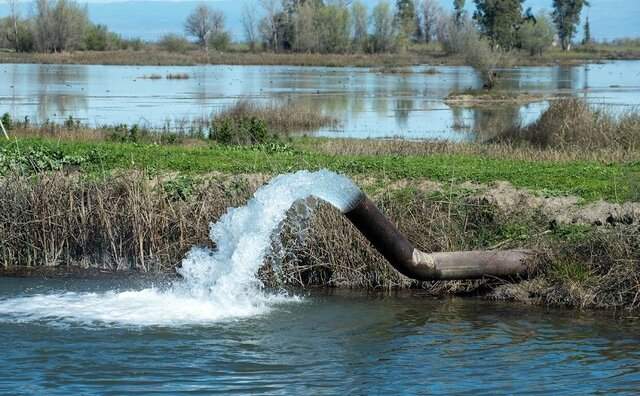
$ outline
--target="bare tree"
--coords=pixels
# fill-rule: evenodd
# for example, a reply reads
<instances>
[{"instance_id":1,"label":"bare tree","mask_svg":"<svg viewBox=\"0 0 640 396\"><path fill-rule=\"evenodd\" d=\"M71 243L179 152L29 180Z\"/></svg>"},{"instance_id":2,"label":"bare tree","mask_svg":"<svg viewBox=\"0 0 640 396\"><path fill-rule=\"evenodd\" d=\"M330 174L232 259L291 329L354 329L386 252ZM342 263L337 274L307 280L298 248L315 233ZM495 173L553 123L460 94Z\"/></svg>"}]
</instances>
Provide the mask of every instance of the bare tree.
<instances>
[{"instance_id":1,"label":"bare tree","mask_svg":"<svg viewBox=\"0 0 640 396\"><path fill-rule=\"evenodd\" d=\"M20 45L19 41L18 24L19 15L18 4L17 0L7 0L8 5L10 14L9 17L11 25L11 31L7 35L8 40L12 43L16 52L18 52Z\"/></svg>"},{"instance_id":2,"label":"bare tree","mask_svg":"<svg viewBox=\"0 0 640 396\"><path fill-rule=\"evenodd\" d=\"M211 9L207 6L203 4L200 4L190 13L185 22L185 32L197 39L198 43L202 48L206 48L207 37L210 33L211 27L210 15Z\"/></svg>"},{"instance_id":3,"label":"bare tree","mask_svg":"<svg viewBox=\"0 0 640 396\"><path fill-rule=\"evenodd\" d=\"M242 11L241 20L244 32L246 42L249 46L251 51L255 50L258 39L258 19L255 11L251 7L248 3L244 3Z\"/></svg>"},{"instance_id":4,"label":"bare tree","mask_svg":"<svg viewBox=\"0 0 640 396\"><path fill-rule=\"evenodd\" d=\"M367 39L368 35L368 30L367 11L366 7L362 1L357 0L352 3L351 8L352 19L353 27L353 46L356 51L360 51L365 49Z\"/></svg>"},{"instance_id":5,"label":"bare tree","mask_svg":"<svg viewBox=\"0 0 640 396\"><path fill-rule=\"evenodd\" d=\"M72 50L79 48L81 44L85 29L89 24L86 7L79 6L76 2L67 0L58 0L54 1L44 0L37 0L36 4L35 29L35 39L37 48L42 51L53 52Z\"/></svg>"},{"instance_id":6,"label":"bare tree","mask_svg":"<svg viewBox=\"0 0 640 396\"><path fill-rule=\"evenodd\" d=\"M277 50L279 45L280 39L278 33L278 17L281 12L280 4L278 0L259 0L259 2L264 11L265 15L261 22L260 21L259 29L263 39L272 50Z\"/></svg>"},{"instance_id":7,"label":"bare tree","mask_svg":"<svg viewBox=\"0 0 640 396\"><path fill-rule=\"evenodd\" d=\"M436 0L423 0L422 7L422 17L424 41L428 44L435 37L437 33L438 25L444 14L443 10Z\"/></svg>"}]
</instances>

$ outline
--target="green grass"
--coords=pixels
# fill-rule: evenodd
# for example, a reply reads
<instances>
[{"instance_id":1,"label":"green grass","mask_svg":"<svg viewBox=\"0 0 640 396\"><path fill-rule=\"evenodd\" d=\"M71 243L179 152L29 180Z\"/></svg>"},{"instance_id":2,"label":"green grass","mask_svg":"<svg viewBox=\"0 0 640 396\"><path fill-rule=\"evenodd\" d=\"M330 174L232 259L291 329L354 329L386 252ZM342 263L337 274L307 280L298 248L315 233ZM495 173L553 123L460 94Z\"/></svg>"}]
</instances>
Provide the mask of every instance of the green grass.
<instances>
[{"instance_id":1,"label":"green grass","mask_svg":"<svg viewBox=\"0 0 640 396\"><path fill-rule=\"evenodd\" d=\"M496 181L507 181L516 186L555 195L575 195L589 201L601 199L618 202L636 198L630 178L640 171L640 162L625 164L618 163L606 164L584 161L553 162L547 161L506 160L467 154L434 154L426 156L402 155L333 155L295 148L295 139L293 146L280 144L249 147L236 147L215 145L200 147L104 142L57 141L35 138L1 141L0 148L16 150L21 153L28 152L30 148L41 147L58 152L66 158L74 158L73 167L83 172L95 174L124 169L138 169L150 172L175 172L187 174L200 174L214 171L234 174L247 173L266 173L273 174L306 169L312 170L326 168L347 174L395 180L402 179L429 179L434 181L459 183L466 181L485 183Z\"/></svg>"}]
</instances>

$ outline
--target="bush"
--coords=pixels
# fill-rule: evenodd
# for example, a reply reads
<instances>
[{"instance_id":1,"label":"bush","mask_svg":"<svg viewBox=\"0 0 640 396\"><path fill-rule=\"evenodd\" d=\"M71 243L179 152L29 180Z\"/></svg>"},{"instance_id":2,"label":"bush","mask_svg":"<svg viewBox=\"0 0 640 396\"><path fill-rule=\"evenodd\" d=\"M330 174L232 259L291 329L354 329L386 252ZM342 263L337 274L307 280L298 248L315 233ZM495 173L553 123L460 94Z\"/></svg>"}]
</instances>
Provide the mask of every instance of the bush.
<instances>
[{"instance_id":1,"label":"bush","mask_svg":"<svg viewBox=\"0 0 640 396\"><path fill-rule=\"evenodd\" d=\"M228 49L231 42L230 36L227 32L219 32L211 35L208 42L209 47L218 51L224 51Z\"/></svg>"},{"instance_id":2,"label":"bush","mask_svg":"<svg viewBox=\"0 0 640 396\"><path fill-rule=\"evenodd\" d=\"M102 51L126 48L120 36L113 32L109 32L107 27L104 25L95 25L91 24L85 31L84 38L84 48L87 50L98 51Z\"/></svg>"},{"instance_id":3,"label":"bush","mask_svg":"<svg viewBox=\"0 0 640 396\"><path fill-rule=\"evenodd\" d=\"M254 117L225 117L223 118L215 119L212 124L211 129L210 138L222 144L237 145L249 145L266 143L269 138L268 129L265 121Z\"/></svg>"},{"instance_id":4,"label":"bush","mask_svg":"<svg viewBox=\"0 0 640 396\"><path fill-rule=\"evenodd\" d=\"M161 49L169 52L186 53L190 48L190 44L186 38L182 36L174 34L167 34L162 37L158 43Z\"/></svg>"},{"instance_id":5,"label":"bush","mask_svg":"<svg viewBox=\"0 0 640 396\"><path fill-rule=\"evenodd\" d=\"M13 121L10 114L8 113L4 113L0 119L0 120L2 123L2 124L6 130L11 130L13 127Z\"/></svg>"}]
</instances>

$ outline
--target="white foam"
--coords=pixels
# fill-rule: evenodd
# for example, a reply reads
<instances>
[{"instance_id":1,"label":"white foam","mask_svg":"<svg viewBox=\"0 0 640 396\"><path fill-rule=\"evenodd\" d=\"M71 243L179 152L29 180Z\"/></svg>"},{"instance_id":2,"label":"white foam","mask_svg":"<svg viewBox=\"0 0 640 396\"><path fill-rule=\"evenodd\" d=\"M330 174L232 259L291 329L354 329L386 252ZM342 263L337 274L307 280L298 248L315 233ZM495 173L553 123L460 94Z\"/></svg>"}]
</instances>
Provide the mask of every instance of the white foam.
<instances>
[{"instance_id":1,"label":"white foam","mask_svg":"<svg viewBox=\"0 0 640 396\"><path fill-rule=\"evenodd\" d=\"M228 319L248 317L267 313L276 305L300 300L283 292L267 292L256 275L272 245L272 236L285 219L287 211L295 202L313 196L325 200L343 211L348 211L361 195L357 186L349 178L324 170L316 172L301 171L296 173L277 176L266 185L259 189L245 206L230 209L217 223L211 225L210 236L217 246L215 251L202 248L193 248L186 256L179 271L183 278L164 291L153 288L120 292L114 291L103 293L77 293L71 292L33 295L0 300L0 320L23 321L44 321L56 323L78 322L85 324L105 323L143 326L152 325L163 325L167 326L208 323Z\"/></svg>"}]
</instances>

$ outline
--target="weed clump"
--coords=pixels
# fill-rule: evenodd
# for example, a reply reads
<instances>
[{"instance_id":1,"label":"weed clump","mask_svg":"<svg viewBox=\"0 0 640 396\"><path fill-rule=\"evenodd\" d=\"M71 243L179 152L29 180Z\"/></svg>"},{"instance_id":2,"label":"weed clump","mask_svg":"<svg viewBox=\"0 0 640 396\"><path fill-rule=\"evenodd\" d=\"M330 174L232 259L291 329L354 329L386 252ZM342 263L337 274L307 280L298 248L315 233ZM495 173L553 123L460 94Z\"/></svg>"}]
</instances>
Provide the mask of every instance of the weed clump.
<instances>
[{"instance_id":1,"label":"weed clump","mask_svg":"<svg viewBox=\"0 0 640 396\"><path fill-rule=\"evenodd\" d=\"M618 115L611 114L607 109L595 108L583 99L572 98L553 101L548 108L537 121L528 126L511 128L503 132L496 140L517 143L526 143L543 148L571 148L585 150L604 148L628 151L637 151L640 147L640 112L629 112Z\"/></svg>"},{"instance_id":2,"label":"weed clump","mask_svg":"<svg viewBox=\"0 0 640 396\"><path fill-rule=\"evenodd\" d=\"M250 145L266 143L270 138L266 123L262 120L255 117L236 116L234 117L226 117L214 119L211 128L210 138L222 144L231 145Z\"/></svg>"}]
</instances>

